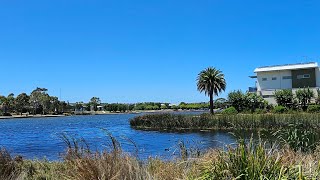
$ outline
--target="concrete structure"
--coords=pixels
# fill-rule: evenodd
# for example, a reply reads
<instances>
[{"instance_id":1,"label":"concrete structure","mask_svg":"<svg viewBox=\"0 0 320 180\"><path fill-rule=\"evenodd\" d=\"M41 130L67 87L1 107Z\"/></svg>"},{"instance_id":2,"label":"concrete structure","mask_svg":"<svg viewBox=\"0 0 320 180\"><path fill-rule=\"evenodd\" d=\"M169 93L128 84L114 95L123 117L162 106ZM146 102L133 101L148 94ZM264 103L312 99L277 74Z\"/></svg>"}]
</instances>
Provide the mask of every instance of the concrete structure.
<instances>
[{"instance_id":1,"label":"concrete structure","mask_svg":"<svg viewBox=\"0 0 320 180\"><path fill-rule=\"evenodd\" d=\"M274 97L274 93L276 90L287 89L291 89L294 93L297 89L304 88L309 88L315 91L320 87L320 72L319 68L318 63L314 62L309 63L291 64L271 66L260 67L255 69L256 76L249 76L256 79L256 87L250 87L248 92L256 92L269 102L269 103L276 104Z\"/></svg>"}]
</instances>

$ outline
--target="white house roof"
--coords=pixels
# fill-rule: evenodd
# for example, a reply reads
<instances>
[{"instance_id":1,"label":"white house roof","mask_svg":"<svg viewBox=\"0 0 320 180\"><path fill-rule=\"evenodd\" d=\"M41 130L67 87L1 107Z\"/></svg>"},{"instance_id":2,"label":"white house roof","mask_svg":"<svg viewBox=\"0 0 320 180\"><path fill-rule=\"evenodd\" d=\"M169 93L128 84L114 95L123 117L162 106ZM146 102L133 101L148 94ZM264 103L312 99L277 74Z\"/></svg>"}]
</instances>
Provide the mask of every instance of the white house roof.
<instances>
[{"instance_id":1,"label":"white house roof","mask_svg":"<svg viewBox=\"0 0 320 180\"><path fill-rule=\"evenodd\" d=\"M292 64L279 65L271 66L267 66L256 68L254 72L256 73L261 72L277 71L286 70L304 69L312 68L316 68L318 67L318 63L316 62L312 62L308 63L304 63Z\"/></svg>"}]
</instances>

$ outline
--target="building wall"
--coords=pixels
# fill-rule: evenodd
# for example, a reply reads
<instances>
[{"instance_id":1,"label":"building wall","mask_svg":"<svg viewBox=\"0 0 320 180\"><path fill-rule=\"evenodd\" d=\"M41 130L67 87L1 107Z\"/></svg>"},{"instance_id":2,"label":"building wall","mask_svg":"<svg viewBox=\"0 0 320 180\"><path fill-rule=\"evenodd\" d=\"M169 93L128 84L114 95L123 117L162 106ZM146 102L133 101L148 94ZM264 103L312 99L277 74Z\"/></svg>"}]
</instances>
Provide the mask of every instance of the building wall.
<instances>
[{"instance_id":1,"label":"building wall","mask_svg":"<svg viewBox=\"0 0 320 180\"><path fill-rule=\"evenodd\" d=\"M292 87L292 79L285 79L282 77L288 76L292 76L291 71L274 71L272 72L261 72L257 73L258 89L258 91L268 90L281 89L291 89ZM264 81L263 78L264 78L268 79ZM277 79L272 79L275 78Z\"/></svg>"},{"instance_id":2,"label":"building wall","mask_svg":"<svg viewBox=\"0 0 320 180\"><path fill-rule=\"evenodd\" d=\"M310 69L306 69L292 70L292 87L295 88L303 88L312 87L316 87L316 69L314 68ZM297 77L302 76L304 75L308 75L311 77L307 78L299 78Z\"/></svg>"},{"instance_id":3,"label":"building wall","mask_svg":"<svg viewBox=\"0 0 320 180\"><path fill-rule=\"evenodd\" d=\"M320 68L316 68L315 70L316 80L316 86L319 87L320 87Z\"/></svg>"}]
</instances>

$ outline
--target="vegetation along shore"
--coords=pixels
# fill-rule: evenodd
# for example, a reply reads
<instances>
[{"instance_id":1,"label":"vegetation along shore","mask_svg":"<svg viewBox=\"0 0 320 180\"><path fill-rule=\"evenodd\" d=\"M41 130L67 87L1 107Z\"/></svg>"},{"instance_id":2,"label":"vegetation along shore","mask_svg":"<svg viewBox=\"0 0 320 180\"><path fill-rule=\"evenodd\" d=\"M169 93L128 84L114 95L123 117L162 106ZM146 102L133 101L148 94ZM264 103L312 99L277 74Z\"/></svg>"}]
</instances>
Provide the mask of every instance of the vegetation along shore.
<instances>
[{"instance_id":1,"label":"vegetation along shore","mask_svg":"<svg viewBox=\"0 0 320 180\"><path fill-rule=\"evenodd\" d=\"M0 179L71 179L75 180L92 179L101 179L105 180L110 179L121 180L125 179L132 180L150 180L157 179L161 180L180 179L242 179L246 180L259 179L318 179L320 171L319 164L320 151L317 147L312 151L305 153L287 146L280 148L276 146L268 147L262 141L255 143L254 142L246 143L240 139L238 145L224 149L218 149L202 152L198 149L190 147L186 147L183 142L179 142L179 156L170 160L162 160L158 158L150 158L146 160L140 160L137 156L126 153L122 151L120 143L109 134L111 146L102 152L93 151L89 149L83 139L79 140L72 138L64 138L67 148L63 156L62 161L54 162L49 162L45 160L25 160L19 156L13 158L4 148L0 152Z\"/></svg>"}]
</instances>

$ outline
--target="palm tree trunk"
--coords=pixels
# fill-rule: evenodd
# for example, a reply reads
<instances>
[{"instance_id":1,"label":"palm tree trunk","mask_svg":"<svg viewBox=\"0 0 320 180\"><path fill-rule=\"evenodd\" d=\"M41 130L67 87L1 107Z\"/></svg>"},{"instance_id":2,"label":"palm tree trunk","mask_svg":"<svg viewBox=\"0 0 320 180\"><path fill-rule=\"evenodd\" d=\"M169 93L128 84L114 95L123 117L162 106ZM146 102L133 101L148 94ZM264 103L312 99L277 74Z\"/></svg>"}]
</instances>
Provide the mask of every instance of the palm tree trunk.
<instances>
[{"instance_id":1,"label":"palm tree trunk","mask_svg":"<svg viewBox=\"0 0 320 180\"><path fill-rule=\"evenodd\" d=\"M214 114L214 112L213 107L214 109L213 104L213 93L210 93L210 113L213 114Z\"/></svg>"}]
</instances>

